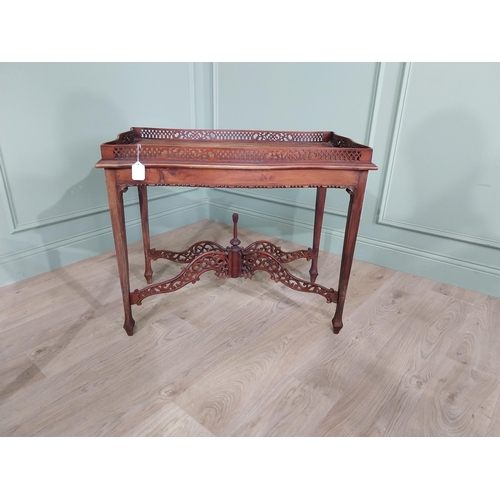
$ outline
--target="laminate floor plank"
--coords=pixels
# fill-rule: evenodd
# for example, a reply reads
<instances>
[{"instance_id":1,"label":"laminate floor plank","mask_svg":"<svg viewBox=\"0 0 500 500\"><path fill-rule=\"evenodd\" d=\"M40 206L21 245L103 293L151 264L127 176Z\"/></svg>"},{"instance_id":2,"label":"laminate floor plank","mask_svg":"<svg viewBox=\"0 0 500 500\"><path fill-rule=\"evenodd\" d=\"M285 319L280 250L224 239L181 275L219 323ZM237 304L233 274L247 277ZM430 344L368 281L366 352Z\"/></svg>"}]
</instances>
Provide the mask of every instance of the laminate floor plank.
<instances>
[{"instance_id":1,"label":"laminate floor plank","mask_svg":"<svg viewBox=\"0 0 500 500\"><path fill-rule=\"evenodd\" d=\"M311 436L316 422L322 419L333 405L333 401L290 376L286 374L258 400L255 404L239 417L232 421L230 425L221 431L218 435L225 436L253 436L278 437Z\"/></svg>"},{"instance_id":2,"label":"laminate floor plank","mask_svg":"<svg viewBox=\"0 0 500 500\"><path fill-rule=\"evenodd\" d=\"M387 268L360 261L354 261L352 268L344 310L345 317L347 318L359 307L364 305L369 298L376 292L390 279L398 272Z\"/></svg>"},{"instance_id":3,"label":"laminate floor plank","mask_svg":"<svg viewBox=\"0 0 500 500\"><path fill-rule=\"evenodd\" d=\"M116 288L116 280L110 272L116 267L116 258L110 253L108 258L102 261L96 260L94 265L85 262L84 269L78 269L77 264L56 270L57 277L53 279L40 280L30 279L31 284L21 288L10 285L2 288L2 300L0 322L0 328L7 330L20 321L24 321L39 317L48 311L64 308L77 301L81 304L97 308L106 303L108 295L107 287ZM38 280L44 285L50 282L51 286L38 288Z\"/></svg>"},{"instance_id":4,"label":"laminate floor plank","mask_svg":"<svg viewBox=\"0 0 500 500\"><path fill-rule=\"evenodd\" d=\"M154 312L143 327L140 336L136 334L132 339L123 336L119 322L114 325L114 329L121 332L114 344L101 349L94 358L85 357L79 363L75 363L77 377L84 385L85 395L82 399L77 391L72 396L86 401L84 407L74 405L74 399L67 396L59 410L59 414L65 414L65 425L61 426L56 415L57 404L53 403L48 407L40 409L34 417L41 425L37 435L48 435L56 429L59 435L68 435L66 429L79 436L104 435L125 435L133 424L154 413L192 381L203 376L204 370L227 356L227 352L239 350L263 331L261 327L266 324L266 318L276 322L278 318L273 308L274 302L263 299L254 304L241 301L241 306L246 306L240 322L245 325L259 312L263 319L255 324L253 329L247 328L239 336L235 332L239 324L233 318L219 322L213 330L200 331L173 315L166 315L162 310L161 301L153 305ZM66 371L59 373L57 386L49 391L57 397L68 387L68 366ZM127 348L128 341L133 339L134 345ZM15 433L20 433L23 428L18 425ZM28 421L26 425L34 427L33 421ZM287 308L282 306L283 314L287 314ZM41 395L40 399L45 400L47 396ZM261 314L268 308L268 314Z\"/></svg>"},{"instance_id":5,"label":"laminate floor plank","mask_svg":"<svg viewBox=\"0 0 500 500\"><path fill-rule=\"evenodd\" d=\"M485 435L489 437L500 437L500 396L498 396L494 411L491 418L490 424L487 431Z\"/></svg>"},{"instance_id":6,"label":"laminate floor plank","mask_svg":"<svg viewBox=\"0 0 500 500\"><path fill-rule=\"evenodd\" d=\"M371 359L367 359L365 369L352 378L352 382L316 430L316 436L353 436L386 435L387 429L392 429L400 421L405 421L418 404L424 388L433 379L435 366L444 358L452 336L464 320L468 311L466 303L444 296L438 296L433 292L432 296L426 296L412 314L408 315L405 321L388 341Z\"/></svg>"},{"instance_id":7,"label":"laminate floor plank","mask_svg":"<svg viewBox=\"0 0 500 500\"><path fill-rule=\"evenodd\" d=\"M388 429L391 435L412 436L452 436L456 437L467 436L475 437L486 436L494 415L496 403L500 395L500 381L496 379L453 360L446 358L440 359L432 379L425 387L417 405L412 405L411 409L404 418L399 418L397 428Z\"/></svg>"},{"instance_id":8,"label":"laminate floor plank","mask_svg":"<svg viewBox=\"0 0 500 500\"><path fill-rule=\"evenodd\" d=\"M245 349L248 344L254 341L275 324L287 313L287 307L283 304L278 308L275 302L258 297L255 301L248 304L238 319L228 318L203 331L193 329L186 342L177 349L170 344L168 356L164 353L150 360L154 367L158 363L157 371L161 371L161 378L157 377L154 389L144 394L145 378L156 371L147 365L139 377L136 373L128 374L114 384L114 395L113 402L107 405L104 417L96 420L95 428L75 429L82 435L95 435L105 429L107 435L126 435L131 429L131 424L135 425L144 417L156 413L168 402L176 401L177 396L186 391L216 366L236 356ZM170 318L160 319L151 325L155 335L163 331L167 336L172 327ZM260 314L260 321L255 322L249 327L249 319L255 317L257 310ZM129 404L133 394L137 395L133 405ZM96 413L104 413L99 410L100 403L96 402ZM239 325L248 325L239 333ZM147 387L153 385L148 382ZM127 408L126 415L123 408ZM104 428L103 418L106 422ZM277 313L277 308L282 310Z\"/></svg>"},{"instance_id":9,"label":"laminate floor plank","mask_svg":"<svg viewBox=\"0 0 500 500\"><path fill-rule=\"evenodd\" d=\"M108 307L116 308L116 304L121 295L120 289L115 280L111 276L109 281L101 280L101 289L95 288L86 292L87 297L74 296L65 289L60 289L61 298L60 302L55 295L50 299L42 295L39 299L44 305L35 307L28 304L26 314L16 317L10 315L9 321L0 327L2 334L0 338L0 347L3 354L24 352L43 338L47 341L53 339L57 329L64 328L69 324L85 322L95 316L99 316Z\"/></svg>"},{"instance_id":10,"label":"laminate floor plank","mask_svg":"<svg viewBox=\"0 0 500 500\"><path fill-rule=\"evenodd\" d=\"M110 333L110 329L119 332L122 323L116 316L117 304L112 302L109 306L101 308L92 315L86 315L52 330L53 336L50 340L40 340L35 347L25 350L26 355L34 362L47 377L53 377L58 374L69 370L83 362L90 360L98 353L105 351L108 347L111 351L114 345L120 340L117 334ZM154 307L152 303L147 306L148 311Z\"/></svg>"},{"instance_id":11,"label":"laminate floor plank","mask_svg":"<svg viewBox=\"0 0 500 500\"><path fill-rule=\"evenodd\" d=\"M236 314L236 310L240 309L242 304L247 303L266 292L269 287L256 280L252 280L252 283L244 283L243 286L236 280L219 280L212 276L202 276L204 289L198 288L205 293L195 295L194 287L200 285L200 281L193 286L193 290L189 290L189 299L185 295L183 299L169 305L169 310L174 314L198 328L204 329L209 327L225 318L226 316Z\"/></svg>"},{"instance_id":12,"label":"laminate floor plank","mask_svg":"<svg viewBox=\"0 0 500 500\"><path fill-rule=\"evenodd\" d=\"M188 366L179 375L174 384L164 389L174 398L183 394L195 384L205 377L216 367L240 357L246 350L249 344L259 343L262 336L279 328L282 322L287 320L290 313L291 302L286 298L279 300L271 300L265 294L246 304L242 303L232 316L228 316L216 324L205 330L205 339L196 350L195 355L196 362Z\"/></svg>"},{"instance_id":13,"label":"laminate floor plank","mask_svg":"<svg viewBox=\"0 0 500 500\"><path fill-rule=\"evenodd\" d=\"M481 302L484 297L484 295L474 291L461 288L452 285L441 283L435 283L432 290L445 295L473 304L477 302Z\"/></svg>"},{"instance_id":14,"label":"laminate floor plank","mask_svg":"<svg viewBox=\"0 0 500 500\"><path fill-rule=\"evenodd\" d=\"M16 393L23 388L28 386L37 385L45 379L44 374L26 355L22 354L11 358L0 364L0 403L3 409L3 403L12 395Z\"/></svg>"},{"instance_id":15,"label":"laminate floor plank","mask_svg":"<svg viewBox=\"0 0 500 500\"><path fill-rule=\"evenodd\" d=\"M0 296L0 307L9 308L9 313L13 312L20 304L35 299L43 294L53 290L57 290L69 280L78 280L77 284L83 282L90 276L94 275L96 269L102 270L116 266L115 251L111 251L100 255L66 266L2 287L2 293Z\"/></svg>"},{"instance_id":16,"label":"laminate floor plank","mask_svg":"<svg viewBox=\"0 0 500 500\"><path fill-rule=\"evenodd\" d=\"M285 317L272 329L268 330L247 346L242 353L214 366L203 378L192 385L175 399L176 404L182 408L206 428L217 435L235 418L244 413L259 399L268 388L273 385L290 366L295 363L298 356L325 336L331 334L331 330L323 327L318 327L317 320L301 310L293 312L288 311ZM299 321L302 328L294 328ZM304 326L307 331L307 335L302 334ZM316 327L307 329L312 323ZM284 303L288 310L288 304Z\"/></svg>"},{"instance_id":17,"label":"laminate floor plank","mask_svg":"<svg viewBox=\"0 0 500 500\"><path fill-rule=\"evenodd\" d=\"M156 392L168 378L169 372L165 368L176 363L179 356L176 346L183 345L183 351L189 347L198 332L190 325L173 316L166 318L162 312L158 311L158 317L152 316L148 330L149 336L116 339L116 343L101 350L97 349L93 356L80 362L71 368L53 377L48 378L44 387L38 387L34 390L27 389L9 399L3 407L7 416L0 424L6 430L8 435L25 435L27 428L30 435L107 435L107 429L112 428L116 420L131 412L134 405L142 406L142 399L148 394ZM155 320L169 321L169 328L155 329L154 324ZM123 399L128 401L124 408ZM93 427L92 431L87 431L88 427ZM118 415L113 410L119 409Z\"/></svg>"},{"instance_id":18,"label":"laminate floor plank","mask_svg":"<svg viewBox=\"0 0 500 500\"><path fill-rule=\"evenodd\" d=\"M134 436L151 437L207 437L214 436L209 431L173 403L169 402L161 409L143 422L126 435L130 437Z\"/></svg>"},{"instance_id":19,"label":"laminate floor plank","mask_svg":"<svg viewBox=\"0 0 500 500\"><path fill-rule=\"evenodd\" d=\"M462 327L453 340L447 352L448 357L455 360L476 370L480 370L500 380L500 299L483 295L476 299L474 307L466 319Z\"/></svg>"},{"instance_id":20,"label":"laminate floor plank","mask_svg":"<svg viewBox=\"0 0 500 500\"><path fill-rule=\"evenodd\" d=\"M303 356L290 372L293 376L336 401L345 393L356 379L372 361L377 352L392 338L415 311L426 292L430 290L432 282L403 273L398 272L390 276L377 291L356 309L344 322L345 326L342 335L326 337L311 350Z\"/></svg>"}]
</instances>

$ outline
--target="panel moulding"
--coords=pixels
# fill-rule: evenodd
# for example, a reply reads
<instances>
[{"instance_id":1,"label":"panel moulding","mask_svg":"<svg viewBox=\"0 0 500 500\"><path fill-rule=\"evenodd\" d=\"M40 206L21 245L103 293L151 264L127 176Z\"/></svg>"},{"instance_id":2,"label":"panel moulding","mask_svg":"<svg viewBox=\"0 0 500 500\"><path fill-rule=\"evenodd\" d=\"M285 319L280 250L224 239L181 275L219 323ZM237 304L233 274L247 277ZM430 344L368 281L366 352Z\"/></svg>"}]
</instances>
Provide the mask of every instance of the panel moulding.
<instances>
[{"instance_id":1,"label":"panel moulding","mask_svg":"<svg viewBox=\"0 0 500 500\"><path fill-rule=\"evenodd\" d=\"M374 78L372 86L372 101L371 101L369 114L365 140L364 144L373 147L373 140L375 133L377 119L380 107L381 91L381 87L380 83L383 77L386 63L377 63L376 65Z\"/></svg>"},{"instance_id":2,"label":"panel moulding","mask_svg":"<svg viewBox=\"0 0 500 500\"><path fill-rule=\"evenodd\" d=\"M37 221L25 223L17 223L12 231L12 234L47 226L73 220L80 218L100 214L109 210L108 204L102 205L88 209L72 212L59 216L44 218ZM159 194L148 197L149 202L169 197L181 193L180 191L176 190L170 192L170 191L165 194ZM138 205L138 200L125 200L124 206ZM198 188L186 188L181 192L189 192Z\"/></svg>"},{"instance_id":3,"label":"panel moulding","mask_svg":"<svg viewBox=\"0 0 500 500\"><path fill-rule=\"evenodd\" d=\"M395 168L395 159L398 146L404 111L411 74L412 63L405 63L404 70L399 91L397 112L392 133L392 137L386 170L386 174L382 191L379 214L377 221L378 224L425 234L474 244L496 249L500 249L500 241L472 236L454 231L450 231L397 219L391 218L387 216L387 209L392 183L392 178Z\"/></svg>"},{"instance_id":4,"label":"panel moulding","mask_svg":"<svg viewBox=\"0 0 500 500\"><path fill-rule=\"evenodd\" d=\"M15 230L17 225L17 218L15 208L11 191L3 159L3 156L0 150L0 176L2 196L4 200L4 206L7 216L10 231L12 234Z\"/></svg>"},{"instance_id":5,"label":"panel moulding","mask_svg":"<svg viewBox=\"0 0 500 500\"><path fill-rule=\"evenodd\" d=\"M405 221L396 220L385 217L381 223L382 224L402 229L411 230L411 231L440 237L473 244L495 249L500 249L500 242L490 239L478 237L456 232L439 229L440 230L428 226L416 224Z\"/></svg>"}]
</instances>

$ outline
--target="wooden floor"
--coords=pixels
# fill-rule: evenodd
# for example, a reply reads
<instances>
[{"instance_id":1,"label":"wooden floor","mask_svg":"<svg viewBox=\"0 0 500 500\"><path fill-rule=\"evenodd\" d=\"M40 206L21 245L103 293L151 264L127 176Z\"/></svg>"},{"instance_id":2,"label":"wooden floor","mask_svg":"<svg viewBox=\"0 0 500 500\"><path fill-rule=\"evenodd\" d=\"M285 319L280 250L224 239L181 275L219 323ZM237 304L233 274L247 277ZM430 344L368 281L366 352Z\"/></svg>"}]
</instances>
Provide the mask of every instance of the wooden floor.
<instances>
[{"instance_id":1,"label":"wooden floor","mask_svg":"<svg viewBox=\"0 0 500 500\"><path fill-rule=\"evenodd\" d=\"M114 251L1 289L0 428L1 436L500 436L500 303L499 299L355 260L346 305L343 331L334 336L330 322L335 308L318 295L296 292L272 281L266 273L258 273L253 280L233 279L218 281L212 273L204 274L199 282L174 293L151 297L133 308L136 325L134 337L128 337L122 328L123 312ZM212 239L226 246L232 235L229 227L210 221L204 221L152 238L154 248L182 250L197 240ZM337 255L321 253L318 283L336 287L340 259ZM129 246L132 289L144 286L141 243ZM160 260L153 264L156 280L171 278L181 267L177 264ZM308 279L309 262L297 261L289 265L293 272ZM243 246L263 237L241 229L240 236ZM302 247L266 237L289 251Z\"/></svg>"}]
</instances>

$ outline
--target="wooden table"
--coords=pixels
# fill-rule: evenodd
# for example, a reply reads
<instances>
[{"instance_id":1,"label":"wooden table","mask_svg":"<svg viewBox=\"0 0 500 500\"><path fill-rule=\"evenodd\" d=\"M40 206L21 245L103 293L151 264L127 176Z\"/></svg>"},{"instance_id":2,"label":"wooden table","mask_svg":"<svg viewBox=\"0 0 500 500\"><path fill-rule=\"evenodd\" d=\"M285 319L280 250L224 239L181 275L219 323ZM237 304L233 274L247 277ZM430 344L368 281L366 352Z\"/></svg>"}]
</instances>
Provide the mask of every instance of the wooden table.
<instances>
[{"instance_id":1,"label":"wooden table","mask_svg":"<svg viewBox=\"0 0 500 500\"><path fill-rule=\"evenodd\" d=\"M102 158L95 167L105 169L107 191L125 314L124 330L132 336L135 322L132 315L131 305L140 305L145 298L151 295L176 291L190 283L195 283L204 272L214 271L219 278L250 278L257 271L267 272L272 279L296 290L324 296L327 302L337 304L332 322L334 334L343 327L342 316L361 213L368 172L377 168L372 162L372 149L330 132L289 132L234 130L198 130L143 128L134 128L118 135L117 139L101 145ZM233 237L227 247L211 241L196 242L183 252L151 249L150 243L147 196L147 186L184 186L220 188L311 188L317 189L312 248L288 253L268 241L257 241L242 249L237 234L238 214L233 215ZM345 188L350 196L338 286L337 290L316 284L320 238L327 188ZM123 194L131 185L138 188L145 260L145 276L148 286L130 292L129 274ZM186 264L174 278L153 285L151 261L161 258ZM290 274L284 264L300 258L311 260L310 282ZM138 161L145 166L143 176L140 171L133 176L131 165Z\"/></svg>"}]
</instances>

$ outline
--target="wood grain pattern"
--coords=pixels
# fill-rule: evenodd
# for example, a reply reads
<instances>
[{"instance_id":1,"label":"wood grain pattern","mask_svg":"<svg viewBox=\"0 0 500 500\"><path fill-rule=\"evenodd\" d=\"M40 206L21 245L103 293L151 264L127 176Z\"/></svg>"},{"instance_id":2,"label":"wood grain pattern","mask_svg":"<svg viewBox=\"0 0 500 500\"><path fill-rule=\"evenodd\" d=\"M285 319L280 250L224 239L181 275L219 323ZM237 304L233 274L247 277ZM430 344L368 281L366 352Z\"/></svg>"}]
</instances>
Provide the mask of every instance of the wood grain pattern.
<instances>
[{"instance_id":1,"label":"wood grain pattern","mask_svg":"<svg viewBox=\"0 0 500 500\"><path fill-rule=\"evenodd\" d=\"M124 336L121 326L121 294L113 255L109 253L1 289L2 323L0 338L0 435L5 436L500 436L500 300L354 260L344 317L344 330L336 337L327 325L333 311L320 296L299 293L271 282L266 274L257 274L252 281L219 281L207 274L198 284L166 297L156 295L135 310L141 326L133 337ZM208 237L225 242L231 234L231 227L211 221L202 221L173 232L182 247ZM320 252L318 281L336 286L340 257ZM142 242L129 246L132 287L145 281ZM178 263L153 261L154 279L166 279L178 270ZM294 273L307 278L310 262L298 261L289 264ZM170 232L151 238L152 247L168 247ZM261 239L261 235L241 229L239 236L243 243ZM271 239L286 250L301 249L299 245Z\"/></svg>"},{"instance_id":2,"label":"wood grain pattern","mask_svg":"<svg viewBox=\"0 0 500 500\"><path fill-rule=\"evenodd\" d=\"M500 358L500 301L492 297L480 295L477 299L474 307L448 349L447 356L461 363L477 370L481 370L500 380L500 364L498 361ZM485 330L487 332L496 332L496 334L484 335Z\"/></svg>"},{"instance_id":3,"label":"wood grain pattern","mask_svg":"<svg viewBox=\"0 0 500 500\"><path fill-rule=\"evenodd\" d=\"M414 406L405 423L398 431L398 435L435 436L486 436L494 414L496 402L500 395L500 381L476 370L449 359L443 358L436 370L435 375L423 391L418 404Z\"/></svg>"},{"instance_id":4,"label":"wood grain pattern","mask_svg":"<svg viewBox=\"0 0 500 500\"><path fill-rule=\"evenodd\" d=\"M482 294L474 291L461 288L447 284L441 283L435 283L432 289L437 292L442 294L468 302L472 304L476 303L477 301L481 299Z\"/></svg>"},{"instance_id":5,"label":"wood grain pattern","mask_svg":"<svg viewBox=\"0 0 500 500\"><path fill-rule=\"evenodd\" d=\"M444 356L443 349L447 348L452 334L464 319L466 312L462 303L444 297L426 296L415 310L415 314L408 316L403 324L399 326L386 344L381 347L366 363L364 368L351 382L337 402L335 406L317 428L316 434L320 436L351 435L370 435L374 433L381 435L401 420L405 420L418 402L422 389L432 377L432 368L435 362ZM382 427L377 424L382 417L387 423Z\"/></svg>"},{"instance_id":6,"label":"wood grain pattern","mask_svg":"<svg viewBox=\"0 0 500 500\"><path fill-rule=\"evenodd\" d=\"M500 396L498 396L494 411L491 418L490 424L486 433L486 436L491 437L500 437Z\"/></svg>"},{"instance_id":7,"label":"wood grain pattern","mask_svg":"<svg viewBox=\"0 0 500 500\"><path fill-rule=\"evenodd\" d=\"M267 388L276 382L279 375L295 362L299 353L311 346L325 336L331 334L326 328L309 329L310 335L301 335L301 331L293 326L299 322L303 326L308 324L307 314L303 311L290 312L288 300L279 305L285 317L280 321L279 328L268 329L257 339L250 343L241 354L213 367L205 377L192 385L175 400L178 405L195 418L212 432L217 433L227 426L232 419L244 412L259 398Z\"/></svg>"},{"instance_id":8,"label":"wood grain pattern","mask_svg":"<svg viewBox=\"0 0 500 500\"><path fill-rule=\"evenodd\" d=\"M332 407L333 401L319 393L307 385L286 374L267 392L247 411L243 413L219 433L223 436L309 436L315 422L320 421Z\"/></svg>"},{"instance_id":9,"label":"wood grain pattern","mask_svg":"<svg viewBox=\"0 0 500 500\"><path fill-rule=\"evenodd\" d=\"M378 351L389 341L419 305L422 295L430 290L431 282L407 274L397 273L388 278L373 295L366 299L365 304L348 316L346 323L349 327L348 334L335 338L327 337L297 363L292 372L295 377L320 391L335 401L347 391L355 379L352 375L362 373ZM368 278L360 271L354 275L353 280L366 283ZM371 268L364 268L369 272Z\"/></svg>"},{"instance_id":10,"label":"wood grain pattern","mask_svg":"<svg viewBox=\"0 0 500 500\"><path fill-rule=\"evenodd\" d=\"M2 362L0 366L0 403L2 403L11 396L23 388L32 384L36 384L45 378L41 371L24 353Z\"/></svg>"},{"instance_id":11,"label":"wood grain pattern","mask_svg":"<svg viewBox=\"0 0 500 500\"><path fill-rule=\"evenodd\" d=\"M209 431L188 415L174 404L170 402L166 404L163 408L144 421L138 426L127 434L127 436L164 437L205 437L214 436Z\"/></svg>"},{"instance_id":12,"label":"wood grain pattern","mask_svg":"<svg viewBox=\"0 0 500 500\"><path fill-rule=\"evenodd\" d=\"M175 347L184 344L183 350L188 350L194 338L200 338L201 334L192 326L175 317L166 318L157 307L155 315L151 316L151 325L138 350L136 342L124 342L117 337L114 344L108 345L104 350L96 349L94 353L58 375L49 378L49 383L44 386L26 390L7 401L4 408L8 416L4 424L14 424L13 435L23 435L26 428L30 428L32 435L96 435L109 435L111 430L123 420L133 416L135 407L143 408L143 401L152 393L156 395L158 388L167 383L170 372L166 368L174 366L179 357ZM154 329L154 321L162 317L169 322L169 328ZM21 409L26 413L25 418L20 422L18 415ZM115 330L120 330L120 320L116 319ZM124 411L123 400L127 401L127 410ZM57 404L62 398L66 404Z\"/></svg>"}]
</instances>

